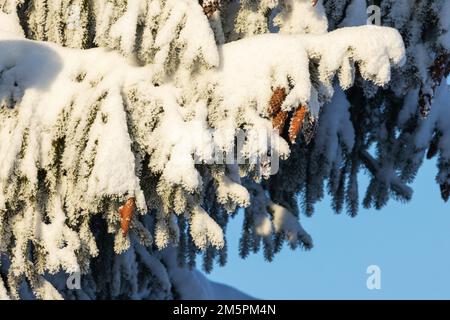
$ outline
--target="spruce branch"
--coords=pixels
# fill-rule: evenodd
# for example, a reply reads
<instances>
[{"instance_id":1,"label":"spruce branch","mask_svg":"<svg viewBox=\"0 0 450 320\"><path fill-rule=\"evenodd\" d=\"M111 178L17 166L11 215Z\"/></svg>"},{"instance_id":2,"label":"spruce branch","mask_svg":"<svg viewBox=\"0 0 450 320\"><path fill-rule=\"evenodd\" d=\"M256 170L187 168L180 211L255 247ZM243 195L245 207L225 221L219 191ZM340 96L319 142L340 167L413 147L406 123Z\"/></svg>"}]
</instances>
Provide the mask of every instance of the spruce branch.
<instances>
[{"instance_id":1,"label":"spruce branch","mask_svg":"<svg viewBox=\"0 0 450 320\"><path fill-rule=\"evenodd\" d=\"M381 168L377 161L365 150L359 150L359 157L363 163L373 176L377 178L378 180L383 181L387 179L385 182L389 184L390 188L403 198L408 201L412 198L413 189L405 184L404 184L394 171L390 171L388 177L385 171Z\"/></svg>"}]
</instances>

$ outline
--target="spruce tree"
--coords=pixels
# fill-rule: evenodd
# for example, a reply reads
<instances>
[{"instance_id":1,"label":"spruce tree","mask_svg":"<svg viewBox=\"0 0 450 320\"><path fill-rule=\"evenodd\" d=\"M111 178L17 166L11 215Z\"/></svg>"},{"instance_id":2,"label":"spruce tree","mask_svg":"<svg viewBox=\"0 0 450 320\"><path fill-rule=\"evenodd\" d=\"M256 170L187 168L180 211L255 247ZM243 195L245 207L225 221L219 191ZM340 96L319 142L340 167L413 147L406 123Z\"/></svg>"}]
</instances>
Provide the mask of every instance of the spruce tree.
<instances>
[{"instance_id":1,"label":"spruce tree","mask_svg":"<svg viewBox=\"0 0 450 320\"><path fill-rule=\"evenodd\" d=\"M316 203L330 193L334 212L356 216L360 205L382 209L390 199L408 201L414 195L410 185L425 158L438 157L437 179L444 202L450 198L450 92L445 80L450 72L450 1L441 0L71 0L0 0L0 298L23 299L163 299L184 298L189 290L195 290L195 265L201 254L205 271L210 271L215 263L225 265L227 256L226 225L237 214L245 215L239 249L242 257L260 250L270 262L285 243L294 248L312 249L312 240L299 221L301 214L312 216ZM363 169L371 178L363 199L359 199L358 175ZM66 285L67 277L81 272L81 290L70 290ZM379 9L381 26L369 25L371 10Z\"/></svg>"}]
</instances>

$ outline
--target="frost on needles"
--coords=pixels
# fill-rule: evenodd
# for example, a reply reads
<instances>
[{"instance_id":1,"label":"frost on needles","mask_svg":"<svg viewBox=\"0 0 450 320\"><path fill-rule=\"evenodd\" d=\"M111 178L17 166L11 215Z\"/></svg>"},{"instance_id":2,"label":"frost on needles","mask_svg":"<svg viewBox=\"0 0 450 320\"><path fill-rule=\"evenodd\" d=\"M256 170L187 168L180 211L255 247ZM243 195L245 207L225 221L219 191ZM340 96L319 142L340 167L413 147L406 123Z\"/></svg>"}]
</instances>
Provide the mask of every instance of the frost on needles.
<instances>
[{"instance_id":1,"label":"frost on needles","mask_svg":"<svg viewBox=\"0 0 450 320\"><path fill-rule=\"evenodd\" d=\"M450 5L445 1L381 1L387 27L365 26L366 1L354 0L232 0L0 0L0 298L81 299L108 298L183 298L192 294L193 272L198 254L202 253L204 270L210 271L215 263L226 264L226 225L235 214L245 215L239 251L243 257L262 248L268 261L287 243L292 247L312 248L312 239L299 223L300 206L308 216L324 194L325 181L336 213L346 204L349 214L356 215L359 205L357 175L364 168L372 178L362 204L381 208L391 196L404 201L412 197L411 183L428 149L429 158L439 153L438 181L445 201L450 195L450 135L449 90L443 80L449 72L449 30ZM217 163L217 150L224 159L235 151L237 131L248 134L241 148L243 163ZM82 273L82 290L71 291L65 285L68 274ZM271 176L268 150L282 159L277 174ZM266 143L256 143L251 137L256 132ZM440 23L428 24L431 15Z\"/></svg>"}]
</instances>

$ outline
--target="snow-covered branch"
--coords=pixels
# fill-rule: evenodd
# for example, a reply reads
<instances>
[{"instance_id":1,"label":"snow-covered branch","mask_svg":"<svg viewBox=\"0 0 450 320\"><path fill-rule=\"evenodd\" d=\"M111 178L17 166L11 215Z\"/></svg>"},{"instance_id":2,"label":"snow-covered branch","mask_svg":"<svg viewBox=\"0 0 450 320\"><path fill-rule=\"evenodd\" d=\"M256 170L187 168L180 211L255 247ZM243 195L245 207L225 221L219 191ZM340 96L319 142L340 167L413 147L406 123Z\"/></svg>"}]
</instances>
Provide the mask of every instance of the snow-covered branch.
<instances>
[{"instance_id":1,"label":"snow-covered branch","mask_svg":"<svg viewBox=\"0 0 450 320\"><path fill-rule=\"evenodd\" d=\"M364 204L382 207L392 195L409 201L413 191L408 187L433 139L433 154L439 154L439 181L444 199L450 196L450 157L448 115L448 89L439 79L448 75L448 25L438 24L437 40L403 30L420 30L427 13L442 22L450 7L442 1L429 9L427 0L405 7L391 0L384 2L396 10L385 18L392 27L354 26L362 18L354 1L267 0L255 1L139 0L99 0L86 7L84 0L0 1L0 254L6 257L0 266L0 297L19 298L18 288L24 279L37 297L56 297L58 292L73 297L63 288L52 286L62 274L81 272L88 280L78 298L97 296L89 281L97 283L104 297L171 297L171 282L175 279L161 262L161 251L177 248L179 264L194 266L197 254L202 251L207 271L214 261L226 263L226 228L229 218L244 208L245 219L241 244L242 257L263 246L266 258L270 261L286 240L292 247L311 248L312 240L299 223L299 199L307 215L312 214L313 204L323 198L325 181L338 213L346 202L350 213L355 216L359 206L357 177L360 167L367 167L373 178ZM428 94L431 109L427 118L419 117L418 103ZM377 148L376 160L368 150L374 143ZM407 13L418 7L418 19ZM406 49L400 32L409 36ZM114 271L105 272L104 258ZM105 283L114 283L110 291Z\"/></svg>"}]
</instances>

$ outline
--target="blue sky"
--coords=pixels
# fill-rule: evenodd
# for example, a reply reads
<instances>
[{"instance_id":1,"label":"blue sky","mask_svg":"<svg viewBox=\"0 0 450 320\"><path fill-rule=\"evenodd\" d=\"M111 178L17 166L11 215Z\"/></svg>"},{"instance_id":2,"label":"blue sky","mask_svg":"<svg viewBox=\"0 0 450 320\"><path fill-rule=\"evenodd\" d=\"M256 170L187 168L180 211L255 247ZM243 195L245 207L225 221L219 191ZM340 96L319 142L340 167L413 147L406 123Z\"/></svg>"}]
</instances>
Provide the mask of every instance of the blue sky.
<instances>
[{"instance_id":1,"label":"blue sky","mask_svg":"<svg viewBox=\"0 0 450 320\"><path fill-rule=\"evenodd\" d=\"M382 211L361 209L357 218L351 218L344 214L336 215L331 211L329 197L317 205L315 215L310 218L302 216L302 223L313 237L315 246L312 251L307 252L285 248L272 263L266 262L260 253L243 260L238 255L238 243L242 222L242 214L232 222L228 230L229 250L228 264L224 268L216 267L209 278L235 287L255 297L263 299L450 299L450 204L441 201L439 187L434 180L436 173L436 161L426 161L413 184L414 196L411 202L404 204L391 200ZM370 265L378 265L381 269L381 290L369 290L365 284L369 275L365 272ZM360 182L361 190L365 190L368 180L362 173Z\"/></svg>"}]
</instances>

